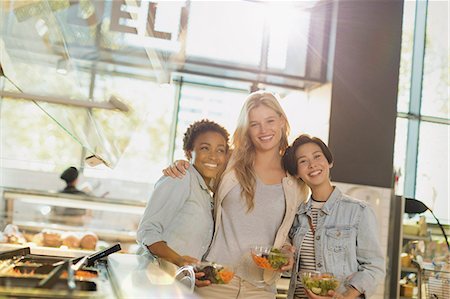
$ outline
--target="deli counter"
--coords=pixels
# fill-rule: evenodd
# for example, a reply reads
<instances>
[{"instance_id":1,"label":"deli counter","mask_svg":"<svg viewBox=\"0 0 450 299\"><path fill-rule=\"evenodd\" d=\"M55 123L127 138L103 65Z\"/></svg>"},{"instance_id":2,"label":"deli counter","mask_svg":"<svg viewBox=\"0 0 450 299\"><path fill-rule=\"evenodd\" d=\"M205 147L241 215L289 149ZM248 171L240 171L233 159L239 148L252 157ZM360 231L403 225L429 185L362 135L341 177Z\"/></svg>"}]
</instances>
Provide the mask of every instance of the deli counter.
<instances>
[{"instance_id":1,"label":"deli counter","mask_svg":"<svg viewBox=\"0 0 450 299\"><path fill-rule=\"evenodd\" d=\"M126 200L88 196L82 195L46 192L21 189L4 189L2 193L3 214L1 227L3 234L0 238L0 243L28 244L32 247L38 246L73 250L77 251L100 249L114 243L121 242L123 252L132 253L136 251L136 231L145 208L146 201Z\"/></svg>"},{"instance_id":2,"label":"deli counter","mask_svg":"<svg viewBox=\"0 0 450 299\"><path fill-rule=\"evenodd\" d=\"M136 239L136 231L145 208L146 202L93 197L89 196L16 189L4 189L2 193L0 247L0 297L43 298L196 298L192 292L195 280L193 272L186 268L179 268L167 262L154 260L148 257L134 254L137 248Z\"/></svg>"},{"instance_id":3,"label":"deli counter","mask_svg":"<svg viewBox=\"0 0 450 299\"><path fill-rule=\"evenodd\" d=\"M32 248L26 247L6 250L5 245L0 245L0 297L25 298L153 298L198 298L192 293L195 279L179 269L175 265L150 259L146 256L130 254L114 253L110 252L119 249L121 245L117 244L98 252L77 257L71 256L57 256L40 251L36 253Z\"/></svg>"}]
</instances>

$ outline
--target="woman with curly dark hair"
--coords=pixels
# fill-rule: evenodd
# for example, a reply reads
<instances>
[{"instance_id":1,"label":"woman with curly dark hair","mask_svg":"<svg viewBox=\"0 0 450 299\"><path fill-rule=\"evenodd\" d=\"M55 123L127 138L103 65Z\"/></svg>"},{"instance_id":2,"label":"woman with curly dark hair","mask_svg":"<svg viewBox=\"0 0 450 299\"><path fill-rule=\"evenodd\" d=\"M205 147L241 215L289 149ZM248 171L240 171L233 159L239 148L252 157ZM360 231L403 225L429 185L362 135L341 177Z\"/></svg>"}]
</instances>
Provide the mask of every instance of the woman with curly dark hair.
<instances>
[{"instance_id":1,"label":"woman with curly dark hair","mask_svg":"<svg viewBox=\"0 0 450 299\"><path fill-rule=\"evenodd\" d=\"M155 189L149 201L137 232L137 240L143 252L166 260L180 266L193 263L199 261L205 253L211 241L214 227L212 212L213 200L212 195L215 185L215 180L221 175L227 162L228 144L229 135L226 129L214 122L207 120L201 120L192 124L184 134L183 147L186 157L194 167L190 167L186 175L181 180L163 176L155 185Z\"/></svg>"}]
</instances>

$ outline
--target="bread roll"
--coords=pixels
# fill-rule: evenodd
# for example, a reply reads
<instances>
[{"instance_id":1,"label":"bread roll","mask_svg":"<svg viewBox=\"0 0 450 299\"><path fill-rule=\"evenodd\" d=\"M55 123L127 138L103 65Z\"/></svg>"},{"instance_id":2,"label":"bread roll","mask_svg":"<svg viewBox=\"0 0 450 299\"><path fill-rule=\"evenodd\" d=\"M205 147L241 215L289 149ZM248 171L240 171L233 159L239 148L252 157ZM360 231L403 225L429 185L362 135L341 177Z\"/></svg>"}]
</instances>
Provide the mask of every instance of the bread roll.
<instances>
[{"instance_id":1,"label":"bread roll","mask_svg":"<svg viewBox=\"0 0 450 299\"><path fill-rule=\"evenodd\" d=\"M74 234L67 234L63 237L62 244L70 248L78 248L80 247L80 243L81 241L79 237Z\"/></svg>"},{"instance_id":2,"label":"bread roll","mask_svg":"<svg viewBox=\"0 0 450 299\"><path fill-rule=\"evenodd\" d=\"M38 233L33 236L32 242L39 246L44 246L44 244L43 233L41 232L42 233Z\"/></svg>"},{"instance_id":3,"label":"bread roll","mask_svg":"<svg viewBox=\"0 0 450 299\"><path fill-rule=\"evenodd\" d=\"M58 247L62 245L62 240L61 235L59 232L55 232L47 231L45 232L43 232L43 245L46 246L54 247Z\"/></svg>"},{"instance_id":4,"label":"bread roll","mask_svg":"<svg viewBox=\"0 0 450 299\"><path fill-rule=\"evenodd\" d=\"M86 233L81 239L80 244L81 248L91 250L95 250L98 239L98 237L93 233Z\"/></svg>"}]
</instances>

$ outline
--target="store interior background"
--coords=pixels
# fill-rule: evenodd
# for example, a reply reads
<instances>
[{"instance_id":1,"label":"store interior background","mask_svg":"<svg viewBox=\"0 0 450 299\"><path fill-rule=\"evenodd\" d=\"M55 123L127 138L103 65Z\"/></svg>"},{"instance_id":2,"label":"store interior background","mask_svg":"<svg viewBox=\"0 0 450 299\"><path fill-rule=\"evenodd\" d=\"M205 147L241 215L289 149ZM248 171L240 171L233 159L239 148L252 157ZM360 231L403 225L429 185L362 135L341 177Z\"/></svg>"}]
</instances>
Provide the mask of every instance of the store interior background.
<instances>
[{"instance_id":1,"label":"store interior background","mask_svg":"<svg viewBox=\"0 0 450 299\"><path fill-rule=\"evenodd\" d=\"M99 1L59 1L61 6L52 6L51 1L37 1L36 10L20 10L20 1L3 1L0 8L1 20L0 60L5 76L0 77L0 188L19 188L55 192L65 187L58 175L69 166L77 166L82 172L79 186L89 189L92 195L117 200L147 201L162 170L174 160L183 158L180 141L187 125L200 118L209 118L222 124L232 133L243 101L250 91L261 88L279 93L292 128L290 140L304 132L317 136L328 142L336 157L331 179L353 194L372 203L378 213L384 249L388 250L388 225L393 216L388 211L394 194L419 199L428 205L447 228L450 223L449 196L449 30L448 1L301 1L279 4L260 1L159 3L128 1L105 2ZM132 108L131 112L106 111L23 100L8 96L5 92L102 102L114 95ZM84 160L95 153L111 164L112 168L102 165L91 167ZM378 296L383 298L384 288L380 288ZM435 221L427 214L430 224Z\"/></svg>"}]
</instances>

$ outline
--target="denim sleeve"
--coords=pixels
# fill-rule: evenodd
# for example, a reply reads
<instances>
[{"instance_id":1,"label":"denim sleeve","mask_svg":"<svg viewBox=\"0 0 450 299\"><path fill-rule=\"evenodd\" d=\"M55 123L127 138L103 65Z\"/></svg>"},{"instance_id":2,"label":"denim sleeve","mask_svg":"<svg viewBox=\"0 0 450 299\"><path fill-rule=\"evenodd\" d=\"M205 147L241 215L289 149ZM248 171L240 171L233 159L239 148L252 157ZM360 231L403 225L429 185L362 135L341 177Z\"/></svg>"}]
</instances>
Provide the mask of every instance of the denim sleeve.
<instances>
[{"instance_id":1,"label":"denim sleeve","mask_svg":"<svg viewBox=\"0 0 450 299\"><path fill-rule=\"evenodd\" d=\"M182 179L166 177L162 177L157 183L155 188L147 205L137 231L137 242L145 247L160 241L164 241L163 235L164 231L184 205L190 194L190 174L188 171Z\"/></svg>"},{"instance_id":2,"label":"denim sleeve","mask_svg":"<svg viewBox=\"0 0 450 299\"><path fill-rule=\"evenodd\" d=\"M288 236L288 237L292 243L292 241L295 235L296 231L300 224L299 223L299 214L296 214L294 218L294 220L292 225L289 231Z\"/></svg>"},{"instance_id":3,"label":"denim sleeve","mask_svg":"<svg viewBox=\"0 0 450 299\"><path fill-rule=\"evenodd\" d=\"M380 282L381 282L385 275L385 258L382 252L378 236L377 221L374 212L369 206L362 207L361 219L360 217L357 233L357 244L356 251L357 259L359 264L357 273L352 274L347 283L354 287L367 298L372 296Z\"/></svg>"}]
</instances>

